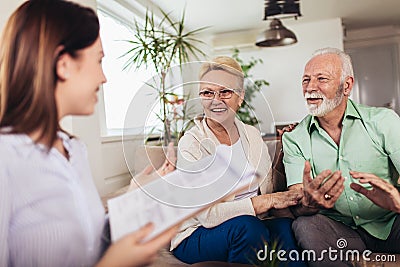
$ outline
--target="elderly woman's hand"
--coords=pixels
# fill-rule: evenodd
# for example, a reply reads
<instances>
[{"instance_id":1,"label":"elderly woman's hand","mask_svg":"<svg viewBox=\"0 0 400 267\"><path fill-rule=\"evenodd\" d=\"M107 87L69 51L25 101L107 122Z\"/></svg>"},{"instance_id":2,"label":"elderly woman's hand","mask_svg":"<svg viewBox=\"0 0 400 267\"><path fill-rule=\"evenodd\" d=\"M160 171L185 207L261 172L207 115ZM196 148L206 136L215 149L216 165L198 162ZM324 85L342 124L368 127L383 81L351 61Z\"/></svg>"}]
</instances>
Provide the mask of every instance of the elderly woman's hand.
<instances>
[{"instance_id":1,"label":"elderly woman's hand","mask_svg":"<svg viewBox=\"0 0 400 267\"><path fill-rule=\"evenodd\" d=\"M292 190L290 191L278 192L270 194L272 205L271 203L271 208L280 209L286 208L290 206L298 205L303 196L302 192L298 190Z\"/></svg>"},{"instance_id":2,"label":"elderly woman's hand","mask_svg":"<svg viewBox=\"0 0 400 267\"><path fill-rule=\"evenodd\" d=\"M128 192L140 186L148 183L175 170L176 163L177 159L174 148L174 143L170 142L167 148L166 159L163 164L158 170L154 171L154 166L150 165L146 166L143 171L136 175L131 180L130 185L127 191Z\"/></svg>"},{"instance_id":3,"label":"elderly woman's hand","mask_svg":"<svg viewBox=\"0 0 400 267\"><path fill-rule=\"evenodd\" d=\"M167 148L166 159L161 167L157 170L157 174L160 176L163 176L175 170L176 168L176 163L177 159L176 154L174 148L174 144L171 142L170 142Z\"/></svg>"},{"instance_id":4,"label":"elderly woman's hand","mask_svg":"<svg viewBox=\"0 0 400 267\"><path fill-rule=\"evenodd\" d=\"M256 215L264 213L273 208L277 209L281 209L285 208L299 204L299 203L303 196L302 191L298 190L288 190L290 191L279 192L261 195L251 198L254 210Z\"/></svg>"}]
</instances>

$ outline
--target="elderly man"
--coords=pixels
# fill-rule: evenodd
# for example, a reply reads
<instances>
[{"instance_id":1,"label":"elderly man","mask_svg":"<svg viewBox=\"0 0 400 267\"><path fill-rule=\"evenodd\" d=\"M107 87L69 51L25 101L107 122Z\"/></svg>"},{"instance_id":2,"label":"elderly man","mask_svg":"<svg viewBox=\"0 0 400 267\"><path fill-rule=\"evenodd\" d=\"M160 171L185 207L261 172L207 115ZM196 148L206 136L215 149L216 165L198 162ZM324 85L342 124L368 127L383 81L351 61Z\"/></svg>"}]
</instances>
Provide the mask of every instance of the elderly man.
<instances>
[{"instance_id":1,"label":"elderly man","mask_svg":"<svg viewBox=\"0 0 400 267\"><path fill-rule=\"evenodd\" d=\"M310 266L348 266L354 254L345 252L349 250L358 251L361 259L363 251L394 253L400 253L400 195L398 189L399 185L400 157L400 119L396 113L388 109L363 106L349 99L354 81L351 60L348 55L337 49L327 48L316 51L310 61L306 64L302 81L303 93L309 113L294 130L283 134L284 162L289 190L303 190L304 196L301 204L291 211L298 217L292 226L300 246L307 251ZM314 257L310 250L316 253Z\"/></svg>"}]
</instances>

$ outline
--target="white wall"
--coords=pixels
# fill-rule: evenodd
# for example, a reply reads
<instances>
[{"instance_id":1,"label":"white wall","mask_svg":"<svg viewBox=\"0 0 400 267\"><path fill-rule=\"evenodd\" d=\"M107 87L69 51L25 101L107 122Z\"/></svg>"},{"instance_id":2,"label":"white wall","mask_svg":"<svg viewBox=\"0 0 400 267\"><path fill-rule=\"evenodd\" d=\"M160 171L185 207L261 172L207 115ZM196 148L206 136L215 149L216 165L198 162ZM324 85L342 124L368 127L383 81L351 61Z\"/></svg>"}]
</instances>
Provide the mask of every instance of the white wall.
<instances>
[{"instance_id":1,"label":"white wall","mask_svg":"<svg viewBox=\"0 0 400 267\"><path fill-rule=\"evenodd\" d=\"M2 0L1 4L0 5L0 29L4 29L3 28L7 20L12 13L20 4L24 2L23 0Z\"/></svg>"},{"instance_id":2,"label":"white wall","mask_svg":"<svg viewBox=\"0 0 400 267\"><path fill-rule=\"evenodd\" d=\"M400 65L400 25L385 25L387 26L373 27L347 31L346 37L344 43L345 49L352 57L355 74L355 82L352 92L352 99L363 104L375 106L387 106L389 103L396 112L400 115L400 75L398 70ZM376 60L372 57L378 53ZM373 75L374 79L368 79ZM375 88L381 88L378 92ZM380 62L378 65L377 60Z\"/></svg>"},{"instance_id":3,"label":"white wall","mask_svg":"<svg viewBox=\"0 0 400 267\"><path fill-rule=\"evenodd\" d=\"M239 41L235 44L240 48L240 57L246 61L252 57L262 59L264 64L257 65L252 73L255 79L260 78L267 80L271 85L261 90L271 108L273 117L275 122L288 122L299 121L307 114L302 95L301 80L303 72L303 68L314 50L325 47L335 47L343 50L343 37L341 19L337 18L336 19L324 20L316 22L292 24L289 28L297 35L298 43L290 46L266 48L259 48L246 42L249 40L255 40L254 32L246 32L244 37L229 35L216 36L214 43L223 48L215 51L215 55L222 54L230 55L232 53L226 48L230 47L223 41L229 39L233 44L235 39ZM265 103L261 97L257 97L253 103L256 113L262 121L261 128L263 132L271 132L272 121Z\"/></svg>"}]
</instances>

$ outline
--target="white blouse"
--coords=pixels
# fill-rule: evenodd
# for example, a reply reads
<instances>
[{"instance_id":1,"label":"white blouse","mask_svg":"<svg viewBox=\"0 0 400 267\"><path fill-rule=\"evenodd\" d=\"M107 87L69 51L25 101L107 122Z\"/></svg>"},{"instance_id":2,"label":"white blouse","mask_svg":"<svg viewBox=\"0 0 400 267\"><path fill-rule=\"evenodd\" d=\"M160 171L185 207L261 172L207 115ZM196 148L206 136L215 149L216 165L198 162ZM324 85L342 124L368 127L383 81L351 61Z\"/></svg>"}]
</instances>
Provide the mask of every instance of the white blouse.
<instances>
[{"instance_id":1,"label":"white blouse","mask_svg":"<svg viewBox=\"0 0 400 267\"><path fill-rule=\"evenodd\" d=\"M250 163L256 170L260 176L262 181L257 188L253 188L247 192L227 198L222 202L215 205L183 223L177 235L172 239L170 249L173 250L186 238L192 234L198 227L212 228L232 218L242 215L249 215L256 216L251 200L251 196L257 195L258 188L261 194L272 192L272 181L271 160L269 156L267 148L261 137L260 133L255 127L245 124L235 117L235 124L239 132L240 140L234 145L234 149L239 149L240 151L235 151L235 157L239 156ZM195 126L188 130L180 140L178 145L177 162L177 167L183 167L196 161L206 156L215 154L215 148L220 142L208 126L204 120L200 118L195 120Z\"/></svg>"},{"instance_id":2,"label":"white blouse","mask_svg":"<svg viewBox=\"0 0 400 267\"><path fill-rule=\"evenodd\" d=\"M69 154L69 161L54 148L48 152L43 145L35 144L27 135L17 134L0 134L0 237L1 241L0 252L0 266L92 266L98 261L107 241L102 238L105 221L105 214L98 194L93 182L87 158L87 153L84 144L75 138L70 139L66 134L59 132L58 136L62 138L64 146Z\"/></svg>"},{"instance_id":3,"label":"white blouse","mask_svg":"<svg viewBox=\"0 0 400 267\"><path fill-rule=\"evenodd\" d=\"M232 151L232 155L239 161L237 162L244 162L248 161L244 150L243 147L241 140L239 139L236 143L231 146ZM239 194L235 195L235 196L234 200L238 200L248 198L254 197L258 195L258 184L254 183L252 183L253 188L248 188L248 190ZM251 163L248 164L251 165Z\"/></svg>"}]
</instances>

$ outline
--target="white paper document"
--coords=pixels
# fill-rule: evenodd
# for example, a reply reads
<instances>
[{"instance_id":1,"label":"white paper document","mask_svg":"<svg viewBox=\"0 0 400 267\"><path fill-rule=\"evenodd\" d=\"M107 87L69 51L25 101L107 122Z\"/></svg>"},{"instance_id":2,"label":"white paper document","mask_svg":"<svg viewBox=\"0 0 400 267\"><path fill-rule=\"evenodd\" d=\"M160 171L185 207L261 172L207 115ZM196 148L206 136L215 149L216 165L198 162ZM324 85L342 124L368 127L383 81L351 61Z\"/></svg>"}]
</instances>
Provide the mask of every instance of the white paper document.
<instances>
[{"instance_id":1,"label":"white paper document","mask_svg":"<svg viewBox=\"0 0 400 267\"><path fill-rule=\"evenodd\" d=\"M151 221L156 229L145 239L149 240L177 224L230 195L253 190L257 187L259 182L254 169L245 158L233 157L231 147L224 145L218 145L215 155L204 158L184 169L178 169L154 181L121 196L108 200L111 234L113 242L125 235L135 231Z\"/></svg>"}]
</instances>

